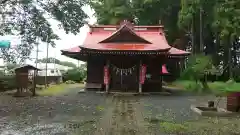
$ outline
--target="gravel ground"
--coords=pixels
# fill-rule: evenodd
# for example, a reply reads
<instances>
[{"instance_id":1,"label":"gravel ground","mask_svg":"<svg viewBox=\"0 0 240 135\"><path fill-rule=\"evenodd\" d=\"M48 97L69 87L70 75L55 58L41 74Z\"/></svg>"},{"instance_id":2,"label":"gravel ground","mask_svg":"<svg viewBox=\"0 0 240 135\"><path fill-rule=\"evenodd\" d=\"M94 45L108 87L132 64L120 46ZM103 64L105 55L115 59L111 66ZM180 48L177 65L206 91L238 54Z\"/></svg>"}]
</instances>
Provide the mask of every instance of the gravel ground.
<instances>
[{"instance_id":1,"label":"gravel ground","mask_svg":"<svg viewBox=\"0 0 240 135\"><path fill-rule=\"evenodd\" d=\"M72 88L71 92L62 96L41 97L27 98L14 98L10 96L0 95L0 135L75 135L98 135L100 130L106 130L104 135L117 135L112 132L116 132L118 127L115 123L122 123L121 130L124 134L119 133L119 135L125 135L126 133L124 128L127 127L123 124L129 122L134 123L134 121L144 120L150 118L153 120L154 117L163 121L174 121L180 123L187 120L198 119L197 115L190 110L190 104L199 104L213 98L210 96L154 96L145 96L125 98L103 95L93 92L79 93L78 95L79 88ZM151 126L154 125L154 120L145 128L148 128L149 134L160 134L158 130L159 125ZM141 126L144 124L135 124L135 126ZM129 133L129 135L136 135L133 133ZM132 120L127 119L127 117L132 118ZM119 122L114 120L119 119ZM108 129L111 128L111 133Z\"/></svg>"},{"instance_id":2,"label":"gravel ground","mask_svg":"<svg viewBox=\"0 0 240 135\"><path fill-rule=\"evenodd\" d=\"M226 103L226 99L224 98L220 100L214 96L209 95L209 96L179 96L157 96L150 95L152 96L147 96L142 98L141 101L143 105L143 114L144 118L151 122L149 122L150 134L163 135L165 134L159 130L160 125L161 127L161 122L176 123L182 124L185 122L193 120L198 120L204 117L202 117L192 111L190 108L191 105L206 106L208 101L210 100L219 101L219 102L218 106L224 108Z\"/></svg>"},{"instance_id":3,"label":"gravel ground","mask_svg":"<svg viewBox=\"0 0 240 135\"><path fill-rule=\"evenodd\" d=\"M73 134L75 131L78 132L78 130L85 132L87 126L91 123L92 129L94 125L100 118L104 111L97 108L101 106L105 106L105 97L92 92L77 94L79 90L76 87L75 93L71 89L71 94L67 95L55 97L45 97L23 98L14 98L10 96L6 96L1 95L0 100L1 101L0 108L0 117L1 115L0 124L0 131L1 135L58 135Z\"/></svg>"}]
</instances>

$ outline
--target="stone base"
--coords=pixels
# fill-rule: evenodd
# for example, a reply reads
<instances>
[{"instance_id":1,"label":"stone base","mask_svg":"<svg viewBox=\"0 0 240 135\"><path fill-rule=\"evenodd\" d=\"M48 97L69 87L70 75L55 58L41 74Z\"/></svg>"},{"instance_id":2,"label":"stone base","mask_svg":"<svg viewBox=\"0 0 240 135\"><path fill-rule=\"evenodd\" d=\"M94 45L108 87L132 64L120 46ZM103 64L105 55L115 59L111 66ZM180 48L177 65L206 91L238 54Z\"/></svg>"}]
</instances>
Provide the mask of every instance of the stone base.
<instances>
[{"instance_id":1,"label":"stone base","mask_svg":"<svg viewBox=\"0 0 240 135\"><path fill-rule=\"evenodd\" d=\"M86 92L85 89L81 89L78 93L85 93Z\"/></svg>"},{"instance_id":2,"label":"stone base","mask_svg":"<svg viewBox=\"0 0 240 135\"><path fill-rule=\"evenodd\" d=\"M108 93L104 91L97 91L96 93L102 94L106 94L121 95L135 95L133 96L142 95L156 95L169 96L172 94L168 92L145 92L141 93L135 92L108 92Z\"/></svg>"},{"instance_id":3,"label":"stone base","mask_svg":"<svg viewBox=\"0 0 240 135\"><path fill-rule=\"evenodd\" d=\"M195 106L191 106L191 110L198 114L202 116L217 117L215 116L220 117L239 117L240 115L240 113L227 111L226 109L220 108L214 108Z\"/></svg>"}]
</instances>

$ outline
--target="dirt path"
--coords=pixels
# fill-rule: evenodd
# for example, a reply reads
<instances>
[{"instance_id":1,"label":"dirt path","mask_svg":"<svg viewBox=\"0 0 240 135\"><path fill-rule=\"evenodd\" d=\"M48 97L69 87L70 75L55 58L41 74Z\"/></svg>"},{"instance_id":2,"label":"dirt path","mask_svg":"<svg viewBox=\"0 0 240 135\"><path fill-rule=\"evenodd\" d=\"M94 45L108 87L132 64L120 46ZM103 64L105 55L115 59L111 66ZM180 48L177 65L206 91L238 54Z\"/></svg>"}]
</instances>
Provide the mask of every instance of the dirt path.
<instances>
[{"instance_id":1,"label":"dirt path","mask_svg":"<svg viewBox=\"0 0 240 135\"><path fill-rule=\"evenodd\" d=\"M141 112L140 99L139 97L127 96L116 95L111 98L109 98L108 103L110 105L102 120L99 124L98 129L95 134L96 135L147 135L145 124L143 116Z\"/></svg>"}]
</instances>

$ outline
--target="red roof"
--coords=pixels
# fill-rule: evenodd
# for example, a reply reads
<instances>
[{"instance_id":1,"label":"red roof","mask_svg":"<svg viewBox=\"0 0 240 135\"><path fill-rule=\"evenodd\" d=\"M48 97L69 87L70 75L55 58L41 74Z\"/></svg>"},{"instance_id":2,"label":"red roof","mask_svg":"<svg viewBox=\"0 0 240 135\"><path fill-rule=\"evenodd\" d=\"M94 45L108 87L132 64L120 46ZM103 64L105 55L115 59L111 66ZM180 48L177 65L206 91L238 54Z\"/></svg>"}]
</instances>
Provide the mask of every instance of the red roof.
<instances>
[{"instance_id":1,"label":"red roof","mask_svg":"<svg viewBox=\"0 0 240 135\"><path fill-rule=\"evenodd\" d=\"M188 55L191 53L183 50L181 50L173 47L169 50L169 54L172 55L176 55L174 56L182 55L180 56L184 55ZM68 49L62 50L64 52L77 53L81 51L80 47L78 46ZM118 46L122 48L123 50L127 50L126 49L134 47L134 45L125 44L125 45L123 44L121 45L116 45ZM145 46L140 44L139 45L135 45L135 49L136 48L140 49L141 47L144 48ZM115 45L117 44L109 44L105 45L109 48L112 46L110 45Z\"/></svg>"},{"instance_id":2,"label":"red roof","mask_svg":"<svg viewBox=\"0 0 240 135\"><path fill-rule=\"evenodd\" d=\"M144 26L138 27L133 25L131 29L127 24L123 24L118 30L102 30L105 28L109 28L108 24L106 27L101 26L90 26L92 30L91 31L93 32L88 33L88 34L83 44L79 47L84 48L98 50L122 50L143 51L155 51L153 50L160 51L166 51L170 49L171 48L168 44L161 26L152 26L154 27ZM121 32L126 32L137 39L136 42L131 41L131 42L118 43L114 42L113 38L119 37L121 40L121 33L123 37L124 35L125 34ZM149 28L149 31L148 29L143 31L137 30L135 29L138 28ZM110 26L113 28L117 28L117 26L113 27L114 26ZM151 29L154 28L154 31Z\"/></svg>"},{"instance_id":3,"label":"red roof","mask_svg":"<svg viewBox=\"0 0 240 135\"><path fill-rule=\"evenodd\" d=\"M128 43L120 43L122 44L116 43L98 43L100 42L111 35L113 33L109 32L94 32L88 34L82 46L81 47L90 49L103 50L134 50L138 51L151 50L167 50L171 48L168 44L166 39L164 35L159 34L159 32L136 32L137 35L143 38L152 43L152 44Z\"/></svg>"},{"instance_id":4,"label":"red roof","mask_svg":"<svg viewBox=\"0 0 240 135\"><path fill-rule=\"evenodd\" d=\"M131 43L133 39L131 38L136 38L133 40L137 43L141 43L150 44L152 43L150 42L138 35L130 28L126 25L123 25L123 26L113 33L108 37L102 41L98 42L101 43L115 43L118 38L122 39L121 38L123 37L120 37L124 34L124 35L124 36L128 38L128 41L130 38ZM127 35L125 35L125 34L129 34Z\"/></svg>"},{"instance_id":5,"label":"red roof","mask_svg":"<svg viewBox=\"0 0 240 135\"><path fill-rule=\"evenodd\" d=\"M120 26L114 25L108 25L90 26L91 30L87 35L86 39L80 47L75 47L67 50L63 50L63 52L80 52L81 49L89 49L103 51L103 50L112 51L122 51L120 50L127 51L163 51L167 52L168 51L171 56L177 55L186 55L190 54L190 53L170 46L167 41L164 34L162 27L163 26L134 26L128 23L124 23L119 29L116 29ZM103 28L108 28L110 27L115 29L105 29Z\"/></svg>"},{"instance_id":6,"label":"red roof","mask_svg":"<svg viewBox=\"0 0 240 135\"><path fill-rule=\"evenodd\" d=\"M182 50L172 47L169 51L170 55L188 55L191 53L183 50Z\"/></svg>"}]
</instances>

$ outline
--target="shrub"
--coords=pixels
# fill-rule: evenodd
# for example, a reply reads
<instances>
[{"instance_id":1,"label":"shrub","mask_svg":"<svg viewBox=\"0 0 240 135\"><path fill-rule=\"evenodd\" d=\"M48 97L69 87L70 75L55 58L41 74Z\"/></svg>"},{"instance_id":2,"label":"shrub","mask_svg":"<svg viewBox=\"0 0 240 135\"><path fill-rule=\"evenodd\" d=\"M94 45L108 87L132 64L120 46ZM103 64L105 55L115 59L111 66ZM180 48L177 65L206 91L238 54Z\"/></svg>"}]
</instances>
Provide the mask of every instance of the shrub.
<instances>
[{"instance_id":1,"label":"shrub","mask_svg":"<svg viewBox=\"0 0 240 135\"><path fill-rule=\"evenodd\" d=\"M213 75L217 74L218 71L217 70L214 66L212 61L211 56L207 56L200 54L201 55L196 55L189 57L188 64L187 62L187 67L181 75L181 77L182 79L193 80L196 82L201 82L204 90L208 90L209 88L207 82L207 75Z\"/></svg>"},{"instance_id":2,"label":"shrub","mask_svg":"<svg viewBox=\"0 0 240 135\"><path fill-rule=\"evenodd\" d=\"M77 69L72 69L67 71L63 76L63 81L69 81L70 80L76 82L82 82L86 76L86 71L82 70L75 68Z\"/></svg>"},{"instance_id":3,"label":"shrub","mask_svg":"<svg viewBox=\"0 0 240 135\"><path fill-rule=\"evenodd\" d=\"M15 76L0 76L0 90L3 91L4 91L12 89L16 89L17 87L16 81L15 80Z\"/></svg>"},{"instance_id":4,"label":"shrub","mask_svg":"<svg viewBox=\"0 0 240 135\"><path fill-rule=\"evenodd\" d=\"M229 79L226 83L229 85L236 83L234 79Z\"/></svg>"}]
</instances>

